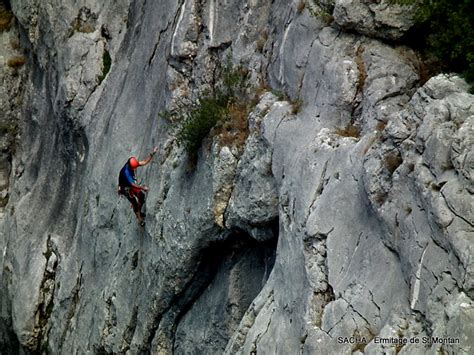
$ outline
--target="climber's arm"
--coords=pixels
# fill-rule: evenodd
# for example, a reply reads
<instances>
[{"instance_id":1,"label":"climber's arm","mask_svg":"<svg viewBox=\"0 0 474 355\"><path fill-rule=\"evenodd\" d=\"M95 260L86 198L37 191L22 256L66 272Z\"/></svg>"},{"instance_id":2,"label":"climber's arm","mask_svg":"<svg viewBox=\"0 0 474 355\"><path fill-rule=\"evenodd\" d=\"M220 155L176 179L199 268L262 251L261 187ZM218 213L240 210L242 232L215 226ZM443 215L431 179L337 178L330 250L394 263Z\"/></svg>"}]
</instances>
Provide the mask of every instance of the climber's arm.
<instances>
[{"instance_id":1,"label":"climber's arm","mask_svg":"<svg viewBox=\"0 0 474 355\"><path fill-rule=\"evenodd\" d=\"M157 146L156 148L155 146L153 150L147 158L139 162L139 163L140 166L144 166L151 162L152 159L155 154L156 154L158 150Z\"/></svg>"}]
</instances>

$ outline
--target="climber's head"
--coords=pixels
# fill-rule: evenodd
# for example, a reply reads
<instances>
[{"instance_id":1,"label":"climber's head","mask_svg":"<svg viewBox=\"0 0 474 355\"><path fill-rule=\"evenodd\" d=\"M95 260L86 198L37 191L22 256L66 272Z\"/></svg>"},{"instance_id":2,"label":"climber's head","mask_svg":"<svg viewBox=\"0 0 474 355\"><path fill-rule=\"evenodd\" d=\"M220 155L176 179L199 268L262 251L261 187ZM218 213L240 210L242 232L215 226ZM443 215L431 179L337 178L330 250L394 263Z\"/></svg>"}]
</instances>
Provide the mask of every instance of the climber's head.
<instances>
[{"instance_id":1,"label":"climber's head","mask_svg":"<svg viewBox=\"0 0 474 355\"><path fill-rule=\"evenodd\" d=\"M129 164L132 169L134 170L139 166L139 162L138 161L135 157L131 157L129 160Z\"/></svg>"}]
</instances>

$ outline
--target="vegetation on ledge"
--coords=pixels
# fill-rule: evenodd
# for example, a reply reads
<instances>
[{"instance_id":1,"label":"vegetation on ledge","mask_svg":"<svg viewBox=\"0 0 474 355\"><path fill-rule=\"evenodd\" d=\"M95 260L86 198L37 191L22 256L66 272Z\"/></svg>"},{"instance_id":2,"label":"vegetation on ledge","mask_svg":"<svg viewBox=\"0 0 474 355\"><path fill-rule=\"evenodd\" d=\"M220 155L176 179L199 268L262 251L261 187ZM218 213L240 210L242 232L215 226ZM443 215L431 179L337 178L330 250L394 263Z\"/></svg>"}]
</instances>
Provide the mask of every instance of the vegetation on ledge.
<instances>
[{"instance_id":1,"label":"vegetation on ledge","mask_svg":"<svg viewBox=\"0 0 474 355\"><path fill-rule=\"evenodd\" d=\"M234 68L229 61L218 71L218 78L209 90L199 93L194 100L187 100L179 102L174 110L165 112L162 116L176 123L177 131L176 135L178 143L182 145L190 156L194 156L202 145L203 140L207 137L218 137L222 145L242 147L248 135L248 127L247 118L252 106L255 102L255 90L249 87L247 78L248 71L240 66Z\"/></svg>"},{"instance_id":2,"label":"vegetation on ledge","mask_svg":"<svg viewBox=\"0 0 474 355\"><path fill-rule=\"evenodd\" d=\"M415 26L405 37L408 44L422 51L432 71L456 72L462 75L471 86L471 92L474 86L474 9L472 0L432 0L428 1L418 0L393 0L393 3L401 5L415 5Z\"/></svg>"}]
</instances>

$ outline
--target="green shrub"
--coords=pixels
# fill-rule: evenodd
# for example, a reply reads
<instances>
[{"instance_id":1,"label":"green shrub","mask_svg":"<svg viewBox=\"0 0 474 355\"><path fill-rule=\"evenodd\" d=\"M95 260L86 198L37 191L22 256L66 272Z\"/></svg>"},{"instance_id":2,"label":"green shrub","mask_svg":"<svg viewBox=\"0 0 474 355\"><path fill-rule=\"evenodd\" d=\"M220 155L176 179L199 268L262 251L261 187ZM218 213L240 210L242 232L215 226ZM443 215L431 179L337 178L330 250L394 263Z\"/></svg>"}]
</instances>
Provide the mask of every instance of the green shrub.
<instances>
[{"instance_id":1,"label":"green shrub","mask_svg":"<svg viewBox=\"0 0 474 355\"><path fill-rule=\"evenodd\" d=\"M275 96L276 96L279 101L283 101L288 100L288 97L283 91L279 90L275 90L273 89L269 91Z\"/></svg>"},{"instance_id":2,"label":"green shrub","mask_svg":"<svg viewBox=\"0 0 474 355\"><path fill-rule=\"evenodd\" d=\"M334 17L332 15L333 9L333 5L329 4L322 4L320 0L313 0L312 3L308 4L310 14L315 17L320 19L328 26L334 21Z\"/></svg>"},{"instance_id":3,"label":"green shrub","mask_svg":"<svg viewBox=\"0 0 474 355\"><path fill-rule=\"evenodd\" d=\"M183 144L188 153L196 152L200 147L202 141L209 133L214 126L222 119L226 112L227 108L227 98L219 93L201 95L191 107L181 114L183 115L180 124L177 137L179 142Z\"/></svg>"},{"instance_id":4,"label":"green shrub","mask_svg":"<svg viewBox=\"0 0 474 355\"><path fill-rule=\"evenodd\" d=\"M102 73L98 78L99 85L101 84L110 70L111 65L112 61L111 60L110 54L105 48L103 55L102 62L103 60Z\"/></svg>"},{"instance_id":5,"label":"green shrub","mask_svg":"<svg viewBox=\"0 0 474 355\"><path fill-rule=\"evenodd\" d=\"M472 87L474 83L474 12L472 0L393 0L393 2L402 5L415 5L415 27L405 36L408 43L422 51L434 72L443 71L460 73Z\"/></svg>"},{"instance_id":6,"label":"green shrub","mask_svg":"<svg viewBox=\"0 0 474 355\"><path fill-rule=\"evenodd\" d=\"M234 67L229 58L221 70L221 82L219 79L214 89L223 96L229 101L234 101L244 99L246 95L246 91L248 84L247 80L248 74L248 70L241 66Z\"/></svg>"},{"instance_id":7,"label":"green shrub","mask_svg":"<svg viewBox=\"0 0 474 355\"><path fill-rule=\"evenodd\" d=\"M195 99L188 102L182 101L177 103L177 107L172 111L163 112L160 116L178 125L176 136L179 144L183 145L190 156L194 156L201 146L202 142L206 137L218 135L223 145L243 145L248 134L247 123L247 116L250 109L249 104L252 100L247 81L248 71L242 67L233 67L229 60L218 72L218 78L212 86L211 90L200 93Z\"/></svg>"}]
</instances>

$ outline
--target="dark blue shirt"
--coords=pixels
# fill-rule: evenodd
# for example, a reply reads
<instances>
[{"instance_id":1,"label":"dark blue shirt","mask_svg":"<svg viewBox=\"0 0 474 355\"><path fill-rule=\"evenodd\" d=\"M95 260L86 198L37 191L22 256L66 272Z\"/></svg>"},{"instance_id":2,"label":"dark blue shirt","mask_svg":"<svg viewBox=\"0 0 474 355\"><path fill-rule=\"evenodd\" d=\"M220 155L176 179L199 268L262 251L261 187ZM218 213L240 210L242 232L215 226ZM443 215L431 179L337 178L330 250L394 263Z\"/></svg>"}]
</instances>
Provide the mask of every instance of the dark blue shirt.
<instances>
[{"instance_id":1,"label":"dark blue shirt","mask_svg":"<svg viewBox=\"0 0 474 355\"><path fill-rule=\"evenodd\" d=\"M132 183L136 183L135 172L130 166L128 162L123 166L123 167L120 172L119 177L119 185L122 186L127 187L132 185Z\"/></svg>"}]
</instances>

